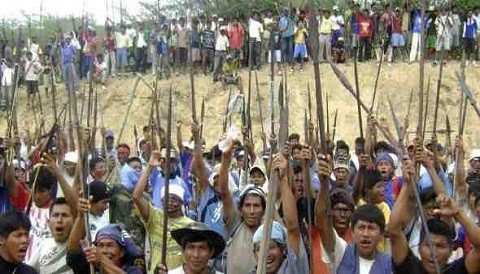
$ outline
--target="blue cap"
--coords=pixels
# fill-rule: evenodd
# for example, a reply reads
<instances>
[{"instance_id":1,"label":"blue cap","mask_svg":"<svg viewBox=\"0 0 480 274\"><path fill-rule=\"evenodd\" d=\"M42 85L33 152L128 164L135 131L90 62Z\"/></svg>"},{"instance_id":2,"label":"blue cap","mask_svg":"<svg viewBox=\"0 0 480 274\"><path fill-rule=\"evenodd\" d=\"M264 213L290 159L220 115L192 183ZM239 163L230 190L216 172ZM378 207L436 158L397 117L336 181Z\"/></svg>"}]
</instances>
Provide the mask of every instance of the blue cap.
<instances>
[{"instance_id":1,"label":"blue cap","mask_svg":"<svg viewBox=\"0 0 480 274\"><path fill-rule=\"evenodd\" d=\"M395 166L394 163L394 162L391 156L386 152L381 152L376 159L375 164L375 168L381 162L386 162L390 163L393 168Z\"/></svg>"},{"instance_id":2,"label":"blue cap","mask_svg":"<svg viewBox=\"0 0 480 274\"><path fill-rule=\"evenodd\" d=\"M286 243L286 235L287 233L285 227L279 223L273 220L272 225L272 231L270 239L273 240L279 244L283 244L282 245ZM264 231L264 224L262 224L256 231L254 234L253 239L253 245L257 244L261 242Z\"/></svg>"}]
</instances>

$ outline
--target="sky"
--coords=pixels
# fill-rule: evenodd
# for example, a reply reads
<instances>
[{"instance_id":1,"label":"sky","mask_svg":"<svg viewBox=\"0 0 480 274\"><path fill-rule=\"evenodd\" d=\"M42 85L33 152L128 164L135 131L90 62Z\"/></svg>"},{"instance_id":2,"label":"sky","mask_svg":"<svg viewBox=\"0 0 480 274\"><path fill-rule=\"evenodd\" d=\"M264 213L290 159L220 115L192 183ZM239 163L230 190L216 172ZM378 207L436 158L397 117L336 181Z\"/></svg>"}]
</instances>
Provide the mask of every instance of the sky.
<instances>
[{"instance_id":1,"label":"sky","mask_svg":"<svg viewBox=\"0 0 480 274\"><path fill-rule=\"evenodd\" d=\"M112 15L112 6L119 7L121 2L123 6L127 9L130 14L138 14L140 10L139 0L56 0L0 0L2 2L0 12L0 19L4 19L7 21L12 18L23 19L22 12L23 11L27 14L39 14L42 9L42 14L47 14L63 16L82 16L84 10L87 9L93 14L96 21L103 23L105 20L107 12L106 9L106 1L108 5L108 15L118 21L119 14ZM43 7L41 10L41 7L43 3Z\"/></svg>"}]
</instances>

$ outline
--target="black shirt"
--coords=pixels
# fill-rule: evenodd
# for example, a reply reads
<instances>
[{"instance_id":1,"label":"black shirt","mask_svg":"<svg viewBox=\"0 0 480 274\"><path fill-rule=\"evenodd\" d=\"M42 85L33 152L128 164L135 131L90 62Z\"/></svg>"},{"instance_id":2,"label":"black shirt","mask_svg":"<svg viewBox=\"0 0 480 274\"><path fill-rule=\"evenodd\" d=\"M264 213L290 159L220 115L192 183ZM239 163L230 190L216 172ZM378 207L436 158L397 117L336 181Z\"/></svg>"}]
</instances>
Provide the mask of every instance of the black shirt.
<instances>
[{"instance_id":1,"label":"black shirt","mask_svg":"<svg viewBox=\"0 0 480 274\"><path fill-rule=\"evenodd\" d=\"M35 269L28 265L23 263L16 264L5 261L0 255L0 274L9 274L13 273L20 274L33 274L38 273Z\"/></svg>"},{"instance_id":2,"label":"black shirt","mask_svg":"<svg viewBox=\"0 0 480 274\"><path fill-rule=\"evenodd\" d=\"M416 257L411 250L402 263L398 264L393 263L393 267L394 273L422 274L426 272L423 269L421 260ZM465 257L463 257L450 263L446 265L442 268L442 273L447 274L457 274L468 273L465 264Z\"/></svg>"}]
</instances>

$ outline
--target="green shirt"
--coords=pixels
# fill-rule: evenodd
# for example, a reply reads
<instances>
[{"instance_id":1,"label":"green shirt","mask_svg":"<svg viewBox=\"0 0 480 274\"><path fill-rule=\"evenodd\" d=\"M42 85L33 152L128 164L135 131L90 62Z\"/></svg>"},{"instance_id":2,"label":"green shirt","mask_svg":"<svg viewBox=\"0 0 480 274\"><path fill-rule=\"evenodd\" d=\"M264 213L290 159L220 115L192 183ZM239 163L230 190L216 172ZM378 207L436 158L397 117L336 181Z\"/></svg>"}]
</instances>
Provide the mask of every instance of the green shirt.
<instances>
[{"instance_id":1,"label":"green shirt","mask_svg":"<svg viewBox=\"0 0 480 274\"><path fill-rule=\"evenodd\" d=\"M151 255L149 267L152 274L154 273L155 266L161 262L163 232L163 225L164 211L156 208L150 203L150 209L148 222L144 224L150 238L150 250ZM181 247L177 243L171 236L170 231L182 228L193 222L190 218L183 216L178 218L168 218L167 235L167 265L168 269L173 269L181 266L184 261Z\"/></svg>"}]
</instances>

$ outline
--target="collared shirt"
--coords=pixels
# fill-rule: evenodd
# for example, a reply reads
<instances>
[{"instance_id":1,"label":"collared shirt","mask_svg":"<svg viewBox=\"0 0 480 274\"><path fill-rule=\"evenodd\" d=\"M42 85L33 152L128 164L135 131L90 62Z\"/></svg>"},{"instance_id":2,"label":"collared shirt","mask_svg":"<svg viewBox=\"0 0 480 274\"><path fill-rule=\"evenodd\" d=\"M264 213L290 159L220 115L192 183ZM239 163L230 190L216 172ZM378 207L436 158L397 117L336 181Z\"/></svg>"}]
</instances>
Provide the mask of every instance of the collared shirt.
<instances>
[{"instance_id":1,"label":"collared shirt","mask_svg":"<svg viewBox=\"0 0 480 274\"><path fill-rule=\"evenodd\" d=\"M320 25L319 30L320 34L331 34L333 27L333 21L329 18L325 18L327 17L322 16L320 23Z\"/></svg>"}]
</instances>

